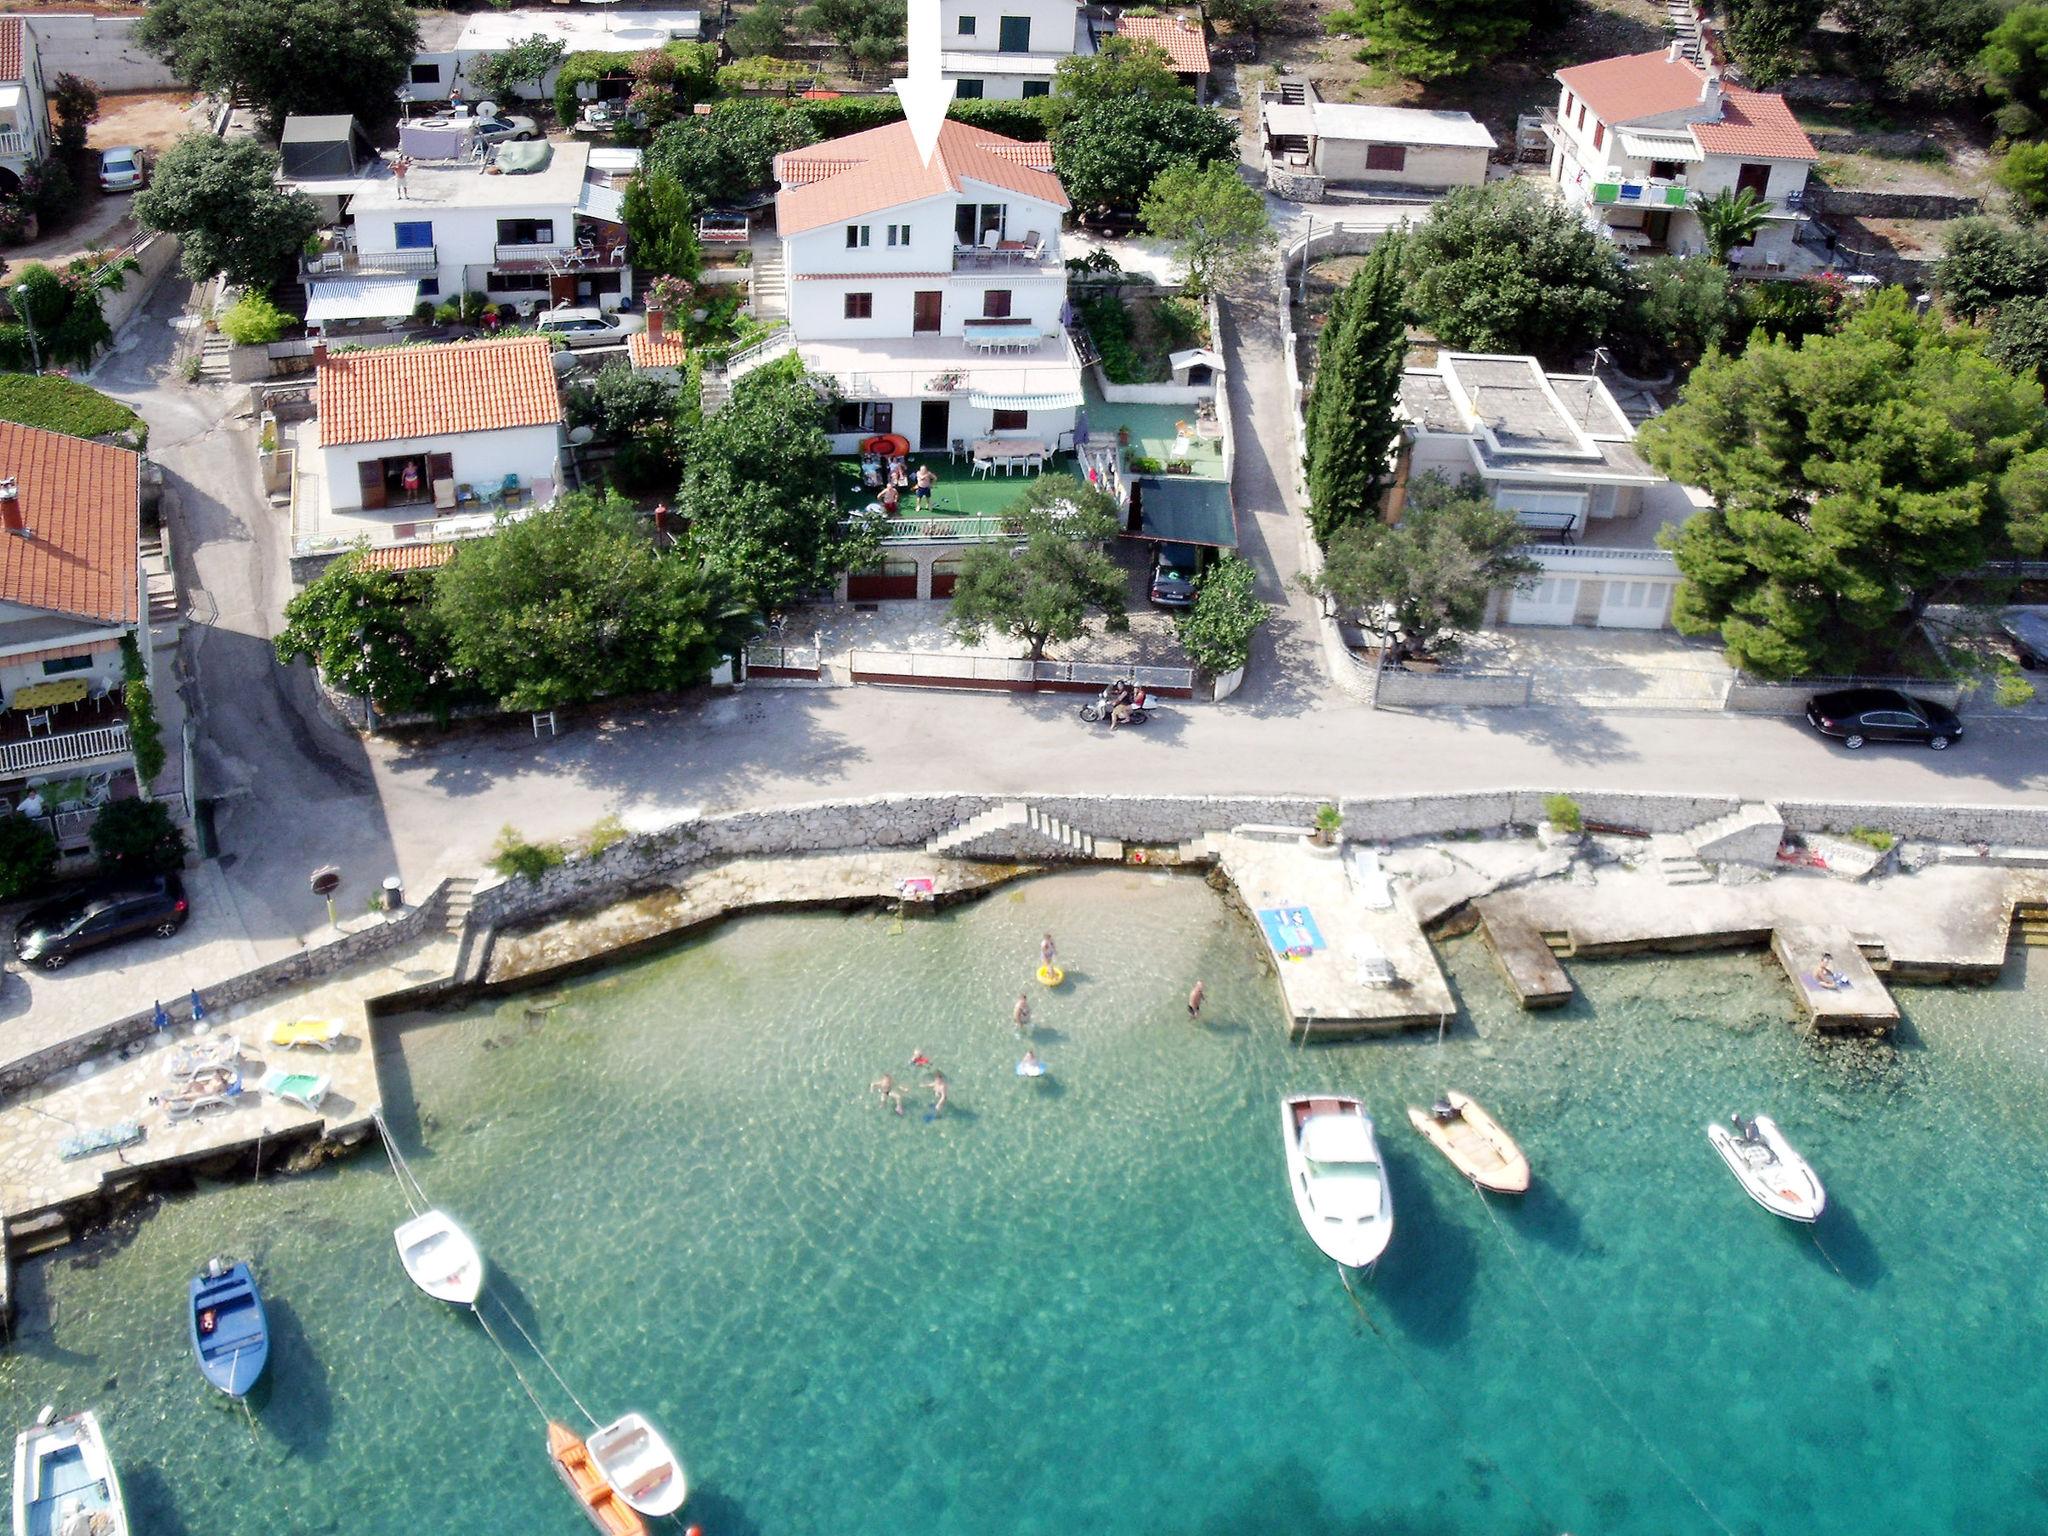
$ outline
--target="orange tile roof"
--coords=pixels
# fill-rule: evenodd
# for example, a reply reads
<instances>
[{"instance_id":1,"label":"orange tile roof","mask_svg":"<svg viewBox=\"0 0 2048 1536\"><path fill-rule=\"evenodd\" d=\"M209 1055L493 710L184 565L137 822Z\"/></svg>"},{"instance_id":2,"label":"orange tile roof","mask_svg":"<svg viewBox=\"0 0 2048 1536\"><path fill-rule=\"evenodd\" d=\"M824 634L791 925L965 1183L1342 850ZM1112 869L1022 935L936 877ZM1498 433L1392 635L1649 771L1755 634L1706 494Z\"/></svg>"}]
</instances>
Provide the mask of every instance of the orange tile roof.
<instances>
[{"instance_id":1,"label":"orange tile roof","mask_svg":"<svg viewBox=\"0 0 2048 1536\"><path fill-rule=\"evenodd\" d=\"M23 22L21 17L0 18L0 81L13 82L22 80L24 69Z\"/></svg>"},{"instance_id":2,"label":"orange tile roof","mask_svg":"<svg viewBox=\"0 0 2048 1536\"><path fill-rule=\"evenodd\" d=\"M1691 60L1672 58L1668 50L1612 58L1556 71L1556 78L1611 126L1700 108L1706 76ZM1782 97L1723 82L1723 101L1720 119L1686 124L1701 148L1709 153L1800 160L1817 160L1817 152Z\"/></svg>"},{"instance_id":3,"label":"orange tile roof","mask_svg":"<svg viewBox=\"0 0 2048 1536\"><path fill-rule=\"evenodd\" d=\"M45 430L0 421L0 477L14 476L29 536L0 532L0 600L104 623L133 624L139 619L139 455L129 450Z\"/></svg>"},{"instance_id":4,"label":"orange tile roof","mask_svg":"<svg viewBox=\"0 0 2048 1536\"><path fill-rule=\"evenodd\" d=\"M563 419L560 395L551 365L552 345L543 337L381 348L328 355L317 366L316 400L322 445L331 446L555 424Z\"/></svg>"},{"instance_id":5,"label":"orange tile roof","mask_svg":"<svg viewBox=\"0 0 2048 1536\"><path fill-rule=\"evenodd\" d=\"M637 369L679 368L685 365L688 349L686 342L674 332L666 332L659 340L643 332L634 332L627 337L627 344L631 366Z\"/></svg>"},{"instance_id":6,"label":"orange tile roof","mask_svg":"<svg viewBox=\"0 0 2048 1536\"><path fill-rule=\"evenodd\" d=\"M778 233L787 236L943 194L959 195L967 179L1034 198L1064 209L1069 204L1057 176L1052 173L1050 145L1021 142L952 120L943 123L931 161L921 162L908 123L900 120L881 127L778 155L774 171L782 187L776 203Z\"/></svg>"},{"instance_id":7,"label":"orange tile roof","mask_svg":"<svg viewBox=\"0 0 2048 1536\"><path fill-rule=\"evenodd\" d=\"M447 563L453 557L455 541L444 540L436 542L395 545L363 550L357 556L358 568L394 572L403 572L436 568Z\"/></svg>"},{"instance_id":8,"label":"orange tile roof","mask_svg":"<svg viewBox=\"0 0 2048 1536\"><path fill-rule=\"evenodd\" d=\"M1211 68L1210 57L1201 23L1191 18L1178 16L1136 17L1121 15L1117 21L1117 36L1154 43L1165 50L1175 73L1207 74Z\"/></svg>"}]
</instances>

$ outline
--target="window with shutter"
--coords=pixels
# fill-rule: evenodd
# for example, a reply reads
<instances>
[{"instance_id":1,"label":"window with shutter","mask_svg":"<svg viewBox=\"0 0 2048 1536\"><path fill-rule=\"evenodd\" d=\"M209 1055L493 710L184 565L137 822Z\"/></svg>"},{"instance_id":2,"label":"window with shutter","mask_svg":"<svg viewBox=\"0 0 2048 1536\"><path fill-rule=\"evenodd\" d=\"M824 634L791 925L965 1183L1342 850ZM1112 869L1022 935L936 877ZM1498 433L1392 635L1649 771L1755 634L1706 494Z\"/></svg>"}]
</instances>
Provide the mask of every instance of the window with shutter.
<instances>
[{"instance_id":1,"label":"window with shutter","mask_svg":"<svg viewBox=\"0 0 2048 1536\"><path fill-rule=\"evenodd\" d=\"M387 506L386 490L381 461L372 459L359 462L358 467L361 506L366 510L380 510Z\"/></svg>"}]
</instances>

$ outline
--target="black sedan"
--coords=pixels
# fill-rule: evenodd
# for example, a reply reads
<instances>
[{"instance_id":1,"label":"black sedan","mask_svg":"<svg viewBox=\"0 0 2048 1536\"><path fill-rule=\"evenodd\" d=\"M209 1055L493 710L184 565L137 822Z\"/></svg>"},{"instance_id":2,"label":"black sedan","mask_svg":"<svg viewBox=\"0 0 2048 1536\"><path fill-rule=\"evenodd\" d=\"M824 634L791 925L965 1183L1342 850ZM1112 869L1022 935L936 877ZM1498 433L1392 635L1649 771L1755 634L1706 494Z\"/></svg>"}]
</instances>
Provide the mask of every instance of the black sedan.
<instances>
[{"instance_id":1,"label":"black sedan","mask_svg":"<svg viewBox=\"0 0 2048 1536\"><path fill-rule=\"evenodd\" d=\"M79 952L147 934L163 938L175 936L190 914L183 886L176 873L141 878L103 882L31 910L16 927L15 946L19 959L55 971Z\"/></svg>"},{"instance_id":2,"label":"black sedan","mask_svg":"<svg viewBox=\"0 0 2048 1536\"><path fill-rule=\"evenodd\" d=\"M1811 725L1824 736L1840 740L1849 749L1859 749L1869 742L1907 742L1924 744L1935 750L1945 750L1963 731L1957 714L1939 703L1891 689L1860 688L1815 695L1807 704L1806 715Z\"/></svg>"}]
</instances>

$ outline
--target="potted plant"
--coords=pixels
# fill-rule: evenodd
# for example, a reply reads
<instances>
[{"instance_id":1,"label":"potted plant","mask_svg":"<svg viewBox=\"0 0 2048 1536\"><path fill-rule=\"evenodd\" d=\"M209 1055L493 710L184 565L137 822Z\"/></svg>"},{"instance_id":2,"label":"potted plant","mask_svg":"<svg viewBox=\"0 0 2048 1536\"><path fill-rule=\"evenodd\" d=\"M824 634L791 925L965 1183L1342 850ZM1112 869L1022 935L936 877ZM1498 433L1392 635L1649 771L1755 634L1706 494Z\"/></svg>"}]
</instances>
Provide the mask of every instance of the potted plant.
<instances>
[{"instance_id":1,"label":"potted plant","mask_svg":"<svg viewBox=\"0 0 2048 1536\"><path fill-rule=\"evenodd\" d=\"M1576 801L1560 792L1547 795L1544 802L1544 821L1538 826L1538 841L1545 848L1562 845L1577 845L1582 839L1584 825L1581 810Z\"/></svg>"},{"instance_id":2,"label":"potted plant","mask_svg":"<svg viewBox=\"0 0 2048 1536\"><path fill-rule=\"evenodd\" d=\"M1119 425L1116 430L1116 435L1118 446L1124 448L1128 448L1131 440L1131 433L1128 425Z\"/></svg>"},{"instance_id":3,"label":"potted plant","mask_svg":"<svg viewBox=\"0 0 2048 1536\"><path fill-rule=\"evenodd\" d=\"M1321 847L1331 847L1336 844L1343 819L1342 813L1335 804L1325 803L1318 806L1314 814L1314 830L1311 838L1315 845Z\"/></svg>"}]
</instances>

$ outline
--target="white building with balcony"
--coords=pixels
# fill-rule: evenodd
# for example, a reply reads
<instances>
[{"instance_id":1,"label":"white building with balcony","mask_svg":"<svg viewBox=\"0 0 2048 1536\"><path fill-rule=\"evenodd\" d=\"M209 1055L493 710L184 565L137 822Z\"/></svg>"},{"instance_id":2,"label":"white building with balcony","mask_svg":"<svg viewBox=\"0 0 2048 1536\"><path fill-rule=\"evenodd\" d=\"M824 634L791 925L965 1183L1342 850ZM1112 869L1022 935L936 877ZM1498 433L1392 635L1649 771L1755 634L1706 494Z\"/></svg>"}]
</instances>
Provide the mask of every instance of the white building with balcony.
<instances>
[{"instance_id":1,"label":"white building with balcony","mask_svg":"<svg viewBox=\"0 0 2048 1536\"><path fill-rule=\"evenodd\" d=\"M1684 57L1675 43L1666 51L1612 58L1557 71L1561 94L1554 114L1545 113L1544 130L1552 145L1550 175L1569 205L1581 210L1588 222L1627 249L1691 255L1708 249L1699 221L1691 209L1696 198L1731 189L1755 191L1768 205L1769 221L1755 239L1745 264L1782 267L1789 259L1816 150L1782 97L1743 88Z\"/></svg>"},{"instance_id":2,"label":"white building with balcony","mask_svg":"<svg viewBox=\"0 0 2048 1536\"><path fill-rule=\"evenodd\" d=\"M139 793L124 702L123 637L133 637L146 668L151 654L139 546L139 455L129 450L0 421L0 744L0 814L25 814L45 820L66 851L83 846L89 821L107 801Z\"/></svg>"},{"instance_id":3,"label":"white building with balcony","mask_svg":"<svg viewBox=\"0 0 2048 1536\"><path fill-rule=\"evenodd\" d=\"M958 99L1018 99L1049 95L1057 65L1064 57L1095 52L1092 29L1078 0L941 0L941 71L952 82Z\"/></svg>"},{"instance_id":4,"label":"white building with balcony","mask_svg":"<svg viewBox=\"0 0 2048 1536\"><path fill-rule=\"evenodd\" d=\"M423 300L439 303L472 292L525 309L572 305L616 309L633 291L621 208L622 192L589 177L589 144L545 141L476 147L459 127L437 131L450 142L424 141L442 157L379 159L361 168L344 194L347 225L331 234L325 250L304 260L309 327L351 319L388 319L406 316Z\"/></svg>"},{"instance_id":5,"label":"white building with balcony","mask_svg":"<svg viewBox=\"0 0 2048 1536\"><path fill-rule=\"evenodd\" d=\"M1065 327L1066 277L1059 227L1068 204L1045 143L1023 143L953 121L944 123L930 162L919 157L907 123L900 122L777 156L777 223L788 286L790 338L808 370L833 377L843 401L834 449L851 453L870 435L901 435L915 452L944 452L985 439L1010 438L1041 444L1049 454L1069 446L1082 393L1079 359Z\"/></svg>"},{"instance_id":6,"label":"white building with balcony","mask_svg":"<svg viewBox=\"0 0 2048 1536\"><path fill-rule=\"evenodd\" d=\"M1697 510L1685 490L1652 469L1634 448L1634 427L1602 382L1593 376L1546 373L1534 358L1442 352L1433 367L1405 370L1400 391L1404 426L1401 471L1390 515L1397 516L1410 479L1433 471L1453 483L1475 476L1498 506L1511 511L1531 530L1529 552L1544 567L1541 579L1505 595L1496 605L1495 620L1509 624L1584 625L1612 628L1666 628L1679 577L1676 562L1657 542L1660 530Z\"/></svg>"},{"instance_id":7,"label":"white building with balcony","mask_svg":"<svg viewBox=\"0 0 2048 1536\"><path fill-rule=\"evenodd\" d=\"M33 29L22 16L0 17L0 193L12 194L20 189L21 178L28 165L47 156L50 148L50 130L44 83Z\"/></svg>"}]
</instances>

